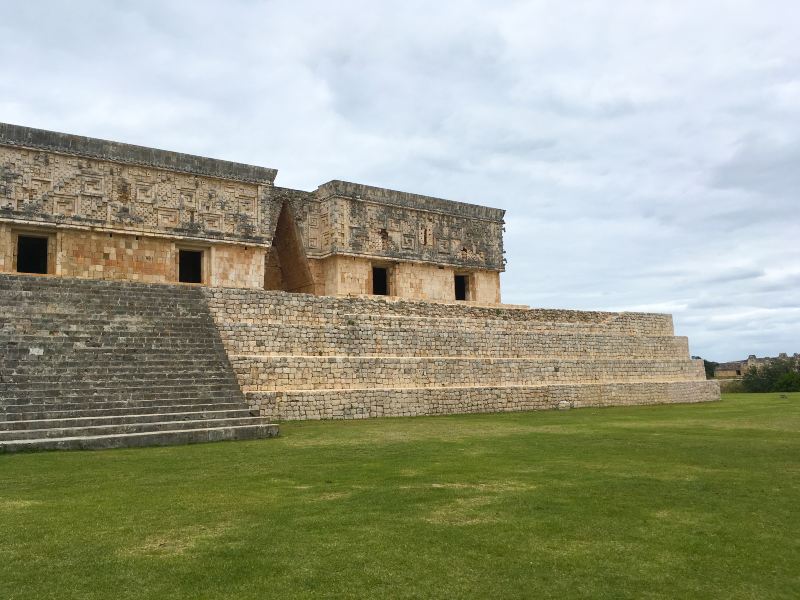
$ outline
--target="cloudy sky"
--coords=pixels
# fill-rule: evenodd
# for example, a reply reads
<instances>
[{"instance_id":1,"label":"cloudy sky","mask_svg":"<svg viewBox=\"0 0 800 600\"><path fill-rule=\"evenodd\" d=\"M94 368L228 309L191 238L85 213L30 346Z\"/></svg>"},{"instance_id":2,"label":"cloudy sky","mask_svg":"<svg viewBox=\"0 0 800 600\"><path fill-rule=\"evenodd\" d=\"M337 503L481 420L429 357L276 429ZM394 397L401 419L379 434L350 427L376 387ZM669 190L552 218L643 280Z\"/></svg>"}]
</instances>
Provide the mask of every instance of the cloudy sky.
<instances>
[{"instance_id":1,"label":"cloudy sky","mask_svg":"<svg viewBox=\"0 0 800 600\"><path fill-rule=\"evenodd\" d=\"M717 360L800 351L800 7L795 1L494 1L310 2L48 1L4 2L0 8L0 121L105 138L279 168L278 185L311 190L329 179L341 179L506 208L508 270L503 276L504 301L540 307L671 312L679 335L689 335L692 353Z\"/></svg>"}]
</instances>

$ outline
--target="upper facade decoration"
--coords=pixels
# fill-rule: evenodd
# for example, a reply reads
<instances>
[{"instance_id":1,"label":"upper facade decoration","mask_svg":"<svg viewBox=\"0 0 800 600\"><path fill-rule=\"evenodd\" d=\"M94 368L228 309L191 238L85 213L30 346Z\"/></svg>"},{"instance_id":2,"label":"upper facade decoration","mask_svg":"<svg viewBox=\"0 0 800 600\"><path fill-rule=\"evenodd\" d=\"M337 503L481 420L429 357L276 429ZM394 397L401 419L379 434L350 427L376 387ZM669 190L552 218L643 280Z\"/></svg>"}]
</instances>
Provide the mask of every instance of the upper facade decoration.
<instances>
[{"instance_id":1,"label":"upper facade decoration","mask_svg":"<svg viewBox=\"0 0 800 600\"><path fill-rule=\"evenodd\" d=\"M269 222L269 193L277 170L17 126L0 124L0 217L147 232L157 232L192 238L221 239L256 244L268 244L272 228Z\"/></svg>"},{"instance_id":2,"label":"upper facade decoration","mask_svg":"<svg viewBox=\"0 0 800 600\"><path fill-rule=\"evenodd\" d=\"M407 261L433 262L437 264L503 270L503 249L502 244L503 210L341 181L331 181L319 187L315 194L320 206L319 229L322 234L315 234L313 227L309 226L308 245L314 246L309 255L349 254Z\"/></svg>"},{"instance_id":3,"label":"upper facade decoration","mask_svg":"<svg viewBox=\"0 0 800 600\"><path fill-rule=\"evenodd\" d=\"M277 170L202 157L0 123L0 220L147 233L198 240L220 241L268 247L271 243L282 204L289 203L309 257L324 258L337 254L495 270L503 270L503 210L334 180L309 193L273 186Z\"/></svg>"}]
</instances>

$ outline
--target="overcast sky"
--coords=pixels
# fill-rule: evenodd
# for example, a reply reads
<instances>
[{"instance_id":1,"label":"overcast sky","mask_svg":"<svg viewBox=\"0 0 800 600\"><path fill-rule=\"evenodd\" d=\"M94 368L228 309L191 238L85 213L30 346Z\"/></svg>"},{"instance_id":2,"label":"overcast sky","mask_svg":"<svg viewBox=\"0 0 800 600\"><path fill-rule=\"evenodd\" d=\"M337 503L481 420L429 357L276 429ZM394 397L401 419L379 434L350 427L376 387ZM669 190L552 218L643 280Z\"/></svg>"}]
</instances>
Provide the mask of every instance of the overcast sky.
<instances>
[{"instance_id":1,"label":"overcast sky","mask_svg":"<svg viewBox=\"0 0 800 600\"><path fill-rule=\"evenodd\" d=\"M0 121L140 144L278 168L278 185L309 190L335 178L505 208L508 269L502 278L504 301L542 307L670 312L674 315L677 334L690 337L691 352L716 361L800 351L800 10L796 1L551 1L254 2L5 1L0 8Z\"/></svg>"}]
</instances>

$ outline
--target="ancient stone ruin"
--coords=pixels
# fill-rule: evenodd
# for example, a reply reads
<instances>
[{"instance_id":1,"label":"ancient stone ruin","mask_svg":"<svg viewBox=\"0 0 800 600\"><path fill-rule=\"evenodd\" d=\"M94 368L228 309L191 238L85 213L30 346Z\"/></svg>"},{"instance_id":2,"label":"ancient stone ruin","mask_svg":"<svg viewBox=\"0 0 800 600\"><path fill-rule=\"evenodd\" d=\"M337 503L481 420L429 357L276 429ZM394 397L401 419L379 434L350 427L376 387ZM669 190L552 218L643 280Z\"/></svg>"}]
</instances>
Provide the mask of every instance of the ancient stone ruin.
<instances>
[{"instance_id":1,"label":"ancient stone ruin","mask_svg":"<svg viewBox=\"0 0 800 600\"><path fill-rule=\"evenodd\" d=\"M0 123L0 377L0 452L38 448L91 448L269 437L277 434L276 420L423 415L718 400L718 383L706 381L702 362L689 359L687 338L675 337L670 315L541 310L501 304L499 276L504 267L502 210L334 180L308 192L274 186L276 170Z\"/></svg>"}]
</instances>

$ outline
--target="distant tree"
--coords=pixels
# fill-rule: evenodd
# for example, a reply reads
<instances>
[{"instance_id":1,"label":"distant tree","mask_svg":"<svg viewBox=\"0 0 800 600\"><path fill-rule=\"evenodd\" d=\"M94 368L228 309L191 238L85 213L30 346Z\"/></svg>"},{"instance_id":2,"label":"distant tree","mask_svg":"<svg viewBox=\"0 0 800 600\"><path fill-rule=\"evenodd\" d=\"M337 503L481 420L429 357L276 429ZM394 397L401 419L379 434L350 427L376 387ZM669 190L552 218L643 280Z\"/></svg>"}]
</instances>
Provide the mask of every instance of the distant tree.
<instances>
[{"instance_id":1,"label":"distant tree","mask_svg":"<svg viewBox=\"0 0 800 600\"><path fill-rule=\"evenodd\" d=\"M746 392L767 392L771 391L769 381L767 377L763 366L760 368L752 365L745 373L742 379L742 383L743 387Z\"/></svg>"},{"instance_id":2,"label":"distant tree","mask_svg":"<svg viewBox=\"0 0 800 600\"><path fill-rule=\"evenodd\" d=\"M708 379L712 379L715 375L715 371L717 366L719 366L719 363L706 360L699 356L693 356L690 358L697 360L703 360L706 377Z\"/></svg>"},{"instance_id":3,"label":"distant tree","mask_svg":"<svg viewBox=\"0 0 800 600\"><path fill-rule=\"evenodd\" d=\"M790 359L773 359L767 363L752 367L743 375L742 383L746 392L783 392L800 391L800 374L797 363Z\"/></svg>"},{"instance_id":4,"label":"distant tree","mask_svg":"<svg viewBox=\"0 0 800 600\"><path fill-rule=\"evenodd\" d=\"M775 383L775 387L774 391L783 392L787 392L800 391L800 373L796 372L788 372L781 375Z\"/></svg>"},{"instance_id":5,"label":"distant tree","mask_svg":"<svg viewBox=\"0 0 800 600\"><path fill-rule=\"evenodd\" d=\"M704 366L707 380L714 378L716 369L719 365L719 363L710 361L704 359Z\"/></svg>"}]
</instances>

